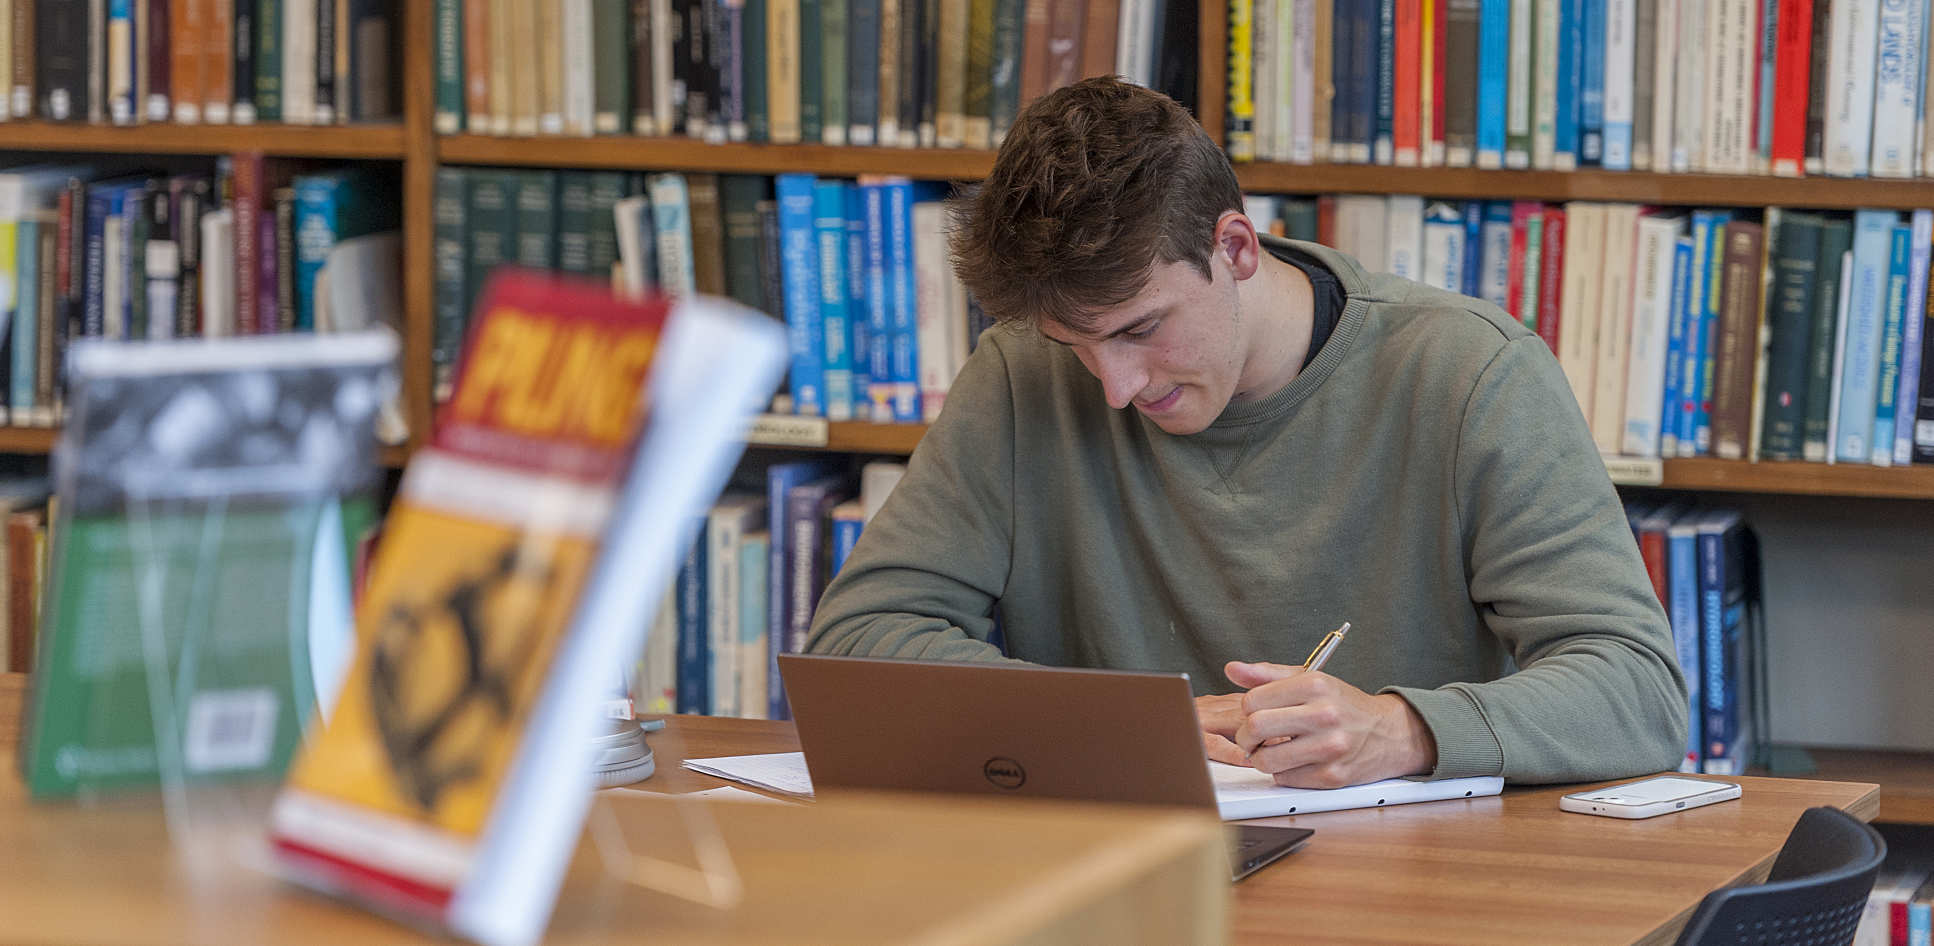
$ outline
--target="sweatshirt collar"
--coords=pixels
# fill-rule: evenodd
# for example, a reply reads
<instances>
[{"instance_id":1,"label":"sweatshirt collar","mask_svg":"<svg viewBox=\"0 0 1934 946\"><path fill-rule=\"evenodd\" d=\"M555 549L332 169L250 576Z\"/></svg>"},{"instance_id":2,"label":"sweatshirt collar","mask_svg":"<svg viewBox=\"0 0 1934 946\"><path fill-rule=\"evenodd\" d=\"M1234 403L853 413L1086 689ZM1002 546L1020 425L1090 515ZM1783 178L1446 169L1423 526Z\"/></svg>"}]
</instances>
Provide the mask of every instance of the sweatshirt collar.
<instances>
[{"instance_id":1,"label":"sweatshirt collar","mask_svg":"<svg viewBox=\"0 0 1934 946\"><path fill-rule=\"evenodd\" d=\"M1230 402L1209 429L1240 427L1272 420L1293 409L1313 394L1348 354L1365 323L1369 304L1367 300L1367 275L1357 261L1345 254L1318 244L1261 235L1260 240L1264 250L1286 262L1293 255L1317 262L1330 270L1338 280L1344 294L1344 307L1335 328L1315 359L1283 389L1259 400Z\"/></svg>"}]
</instances>

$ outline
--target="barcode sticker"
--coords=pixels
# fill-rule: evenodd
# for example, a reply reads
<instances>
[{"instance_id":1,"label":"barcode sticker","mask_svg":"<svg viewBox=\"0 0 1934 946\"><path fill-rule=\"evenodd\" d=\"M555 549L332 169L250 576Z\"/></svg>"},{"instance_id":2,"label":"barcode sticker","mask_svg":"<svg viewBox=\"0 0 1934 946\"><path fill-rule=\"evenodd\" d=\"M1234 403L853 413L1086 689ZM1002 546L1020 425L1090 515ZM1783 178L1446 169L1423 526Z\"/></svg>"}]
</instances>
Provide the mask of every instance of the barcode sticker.
<instances>
[{"instance_id":1,"label":"barcode sticker","mask_svg":"<svg viewBox=\"0 0 1934 946\"><path fill-rule=\"evenodd\" d=\"M273 747L278 704L274 691L268 687L242 690L205 691L195 695L190 705L184 743L184 761L190 774L259 768L268 762Z\"/></svg>"}]
</instances>

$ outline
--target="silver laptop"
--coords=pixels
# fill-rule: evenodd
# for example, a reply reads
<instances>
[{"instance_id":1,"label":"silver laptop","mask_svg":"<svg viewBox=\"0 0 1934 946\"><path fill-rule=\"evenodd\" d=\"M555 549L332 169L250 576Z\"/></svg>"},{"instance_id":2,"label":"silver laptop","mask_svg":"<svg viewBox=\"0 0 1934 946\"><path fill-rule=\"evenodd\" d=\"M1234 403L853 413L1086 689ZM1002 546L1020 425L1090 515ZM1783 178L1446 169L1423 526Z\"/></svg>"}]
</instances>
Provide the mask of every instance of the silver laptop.
<instances>
[{"instance_id":1,"label":"silver laptop","mask_svg":"<svg viewBox=\"0 0 1934 946\"><path fill-rule=\"evenodd\" d=\"M1215 811L1216 804L1187 674L1044 668L1026 665L953 663L787 654L778 659L803 753L816 792L849 789L996 795L1190 807ZM1231 841L1231 872L1238 880L1306 843L1312 830L1239 824Z\"/></svg>"}]
</instances>

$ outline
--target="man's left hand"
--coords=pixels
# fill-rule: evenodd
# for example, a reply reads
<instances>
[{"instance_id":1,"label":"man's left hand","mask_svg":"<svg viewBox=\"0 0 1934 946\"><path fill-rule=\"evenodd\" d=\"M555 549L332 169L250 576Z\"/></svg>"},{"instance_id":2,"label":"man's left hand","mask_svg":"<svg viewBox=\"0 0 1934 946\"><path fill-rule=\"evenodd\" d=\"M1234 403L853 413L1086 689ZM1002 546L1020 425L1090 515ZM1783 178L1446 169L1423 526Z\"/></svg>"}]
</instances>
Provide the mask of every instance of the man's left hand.
<instances>
[{"instance_id":1,"label":"man's left hand","mask_svg":"<svg viewBox=\"0 0 1934 946\"><path fill-rule=\"evenodd\" d=\"M1254 768L1272 775L1277 784L1301 788L1334 788L1395 777L1428 773L1436 766L1436 746L1429 728L1407 701L1394 694L1372 695L1326 674L1278 664L1230 662L1224 670L1231 681L1247 689L1242 706L1245 718L1232 739Z\"/></svg>"}]
</instances>

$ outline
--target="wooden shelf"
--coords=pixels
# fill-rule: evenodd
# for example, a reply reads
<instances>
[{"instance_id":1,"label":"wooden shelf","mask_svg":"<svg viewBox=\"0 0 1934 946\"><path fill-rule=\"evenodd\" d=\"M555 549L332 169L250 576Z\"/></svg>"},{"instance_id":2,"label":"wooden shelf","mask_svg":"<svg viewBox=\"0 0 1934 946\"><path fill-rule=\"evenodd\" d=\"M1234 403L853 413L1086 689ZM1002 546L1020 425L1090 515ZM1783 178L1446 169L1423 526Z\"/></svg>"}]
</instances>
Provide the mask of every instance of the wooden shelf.
<instances>
[{"instance_id":1,"label":"wooden shelf","mask_svg":"<svg viewBox=\"0 0 1934 946\"><path fill-rule=\"evenodd\" d=\"M712 144L684 138L610 136L585 138L516 138L466 135L440 137L435 144L439 162L453 164L564 167L769 174L804 172L832 176L855 176L863 174L894 174L934 180L982 179L992 167L993 152L973 150L827 146L823 145Z\"/></svg>"},{"instance_id":2,"label":"wooden shelf","mask_svg":"<svg viewBox=\"0 0 1934 946\"><path fill-rule=\"evenodd\" d=\"M1882 180L1819 177L1791 178L1756 175L1669 174L1583 170L1574 172L1395 167L1374 165L1304 165L1249 163L1235 165L1244 192L1315 194L1340 193L1379 194L1409 194L1452 199L1590 200L1692 206L1799 207L1833 209L1873 208L1908 210L1934 206L1934 181L1923 179Z\"/></svg>"},{"instance_id":3,"label":"wooden shelf","mask_svg":"<svg viewBox=\"0 0 1934 946\"><path fill-rule=\"evenodd\" d=\"M1808 748L1818 771L1798 777L1838 781L1869 782L1881 785L1880 812L1875 821L1911 824L1934 825L1934 753L1832 748ZM1748 774L1768 774L1756 771Z\"/></svg>"},{"instance_id":4,"label":"wooden shelf","mask_svg":"<svg viewBox=\"0 0 1934 946\"><path fill-rule=\"evenodd\" d=\"M184 125L169 123L122 126L26 121L0 124L0 150L111 152L131 154L218 154L242 151L261 151L271 155L331 158L400 160L405 154L404 128L399 123L338 126L309 126L270 124L236 125Z\"/></svg>"},{"instance_id":5,"label":"wooden shelf","mask_svg":"<svg viewBox=\"0 0 1934 946\"><path fill-rule=\"evenodd\" d=\"M757 416L746 436L748 446L894 455L910 455L927 429L925 424L891 424L860 421L829 421L822 418L772 414Z\"/></svg>"},{"instance_id":6,"label":"wooden shelf","mask_svg":"<svg viewBox=\"0 0 1934 946\"><path fill-rule=\"evenodd\" d=\"M1821 496L1934 499L1934 466L1880 467L1861 465L1790 462L1751 462L1708 459L1665 460L1663 478L1658 488L1709 491Z\"/></svg>"},{"instance_id":7,"label":"wooden shelf","mask_svg":"<svg viewBox=\"0 0 1934 946\"><path fill-rule=\"evenodd\" d=\"M0 453L25 454L45 454L50 452L60 432L55 428L33 427L0 427Z\"/></svg>"}]
</instances>

